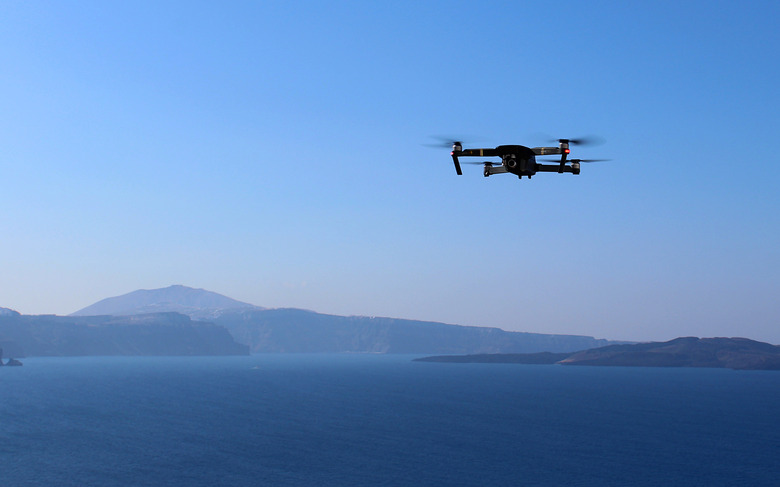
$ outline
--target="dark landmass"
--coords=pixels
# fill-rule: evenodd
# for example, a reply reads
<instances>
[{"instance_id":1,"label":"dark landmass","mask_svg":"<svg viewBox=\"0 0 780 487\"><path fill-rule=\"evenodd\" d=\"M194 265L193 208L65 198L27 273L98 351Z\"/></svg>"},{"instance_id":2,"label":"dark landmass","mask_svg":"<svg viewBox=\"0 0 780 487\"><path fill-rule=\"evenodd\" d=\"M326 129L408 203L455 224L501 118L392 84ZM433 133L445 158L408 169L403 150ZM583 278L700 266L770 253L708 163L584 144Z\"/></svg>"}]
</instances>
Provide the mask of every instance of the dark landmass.
<instances>
[{"instance_id":1,"label":"dark landmass","mask_svg":"<svg viewBox=\"0 0 780 487\"><path fill-rule=\"evenodd\" d=\"M739 370L780 370L780 346L743 338L706 338L684 337L665 342L611 345L567 354L502 354L426 357L415 360L433 362L474 363L505 363L610 366L667 367L696 367L727 368Z\"/></svg>"},{"instance_id":2,"label":"dark landmass","mask_svg":"<svg viewBox=\"0 0 780 487\"><path fill-rule=\"evenodd\" d=\"M248 346L236 343L225 328L211 323L193 321L187 316L176 313L161 313L121 317L111 316L67 317L51 315L23 315L15 314L0 314L0 345L8 356L20 357L29 356L106 356L129 355L168 356L206 355L245 355L249 353Z\"/></svg>"},{"instance_id":3,"label":"dark landmass","mask_svg":"<svg viewBox=\"0 0 780 487\"><path fill-rule=\"evenodd\" d=\"M21 362L13 358L10 358L7 363L3 363L3 356L4 352L2 347L0 347L0 366L21 366L22 364Z\"/></svg>"},{"instance_id":4,"label":"dark landmass","mask_svg":"<svg viewBox=\"0 0 780 487\"><path fill-rule=\"evenodd\" d=\"M608 344L609 341L586 336L536 334L532 333L510 332L495 328L453 325L441 323L378 317L344 316L327 315L299 309L265 309L261 310L236 310L226 311L214 319L214 323L225 326L238 342L248 344L254 353L320 353L337 352L422 354L427 353L461 354L476 353L518 353L547 351L558 352L571 352Z\"/></svg>"},{"instance_id":5,"label":"dark landmass","mask_svg":"<svg viewBox=\"0 0 780 487\"><path fill-rule=\"evenodd\" d=\"M101 301L68 316L25 316L6 308L0 308L0 345L9 356L74 355L228 355L254 353L381 353L442 354L417 360L439 362L504 363L623 366L684 367L714 367L780 370L780 347L743 338L680 338L666 342L629 344L582 336L510 332L499 329L380 317L327 315L300 309L268 309L245 303L208 291L180 286L172 286L162 289L137 291Z\"/></svg>"},{"instance_id":6,"label":"dark landmass","mask_svg":"<svg viewBox=\"0 0 780 487\"><path fill-rule=\"evenodd\" d=\"M684 337L665 342L657 342L628 345L613 345L576 353L558 363L566 365L596 365L662 367L703 367L726 368L741 370L780 370L780 347L774 345L745 338L706 338Z\"/></svg>"},{"instance_id":7,"label":"dark landmass","mask_svg":"<svg viewBox=\"0 0 780 487\"><path fill-rule=\"evenodd\" d=\"M195 320L209 321L227 328L237 342L246 344L253 353L393 353L436 354L558 352L571 352L616 343L587 336L561 335L509 332L496 328L474 327L402 319L355 316L334 316L298 309L268 309L234 300L212 292L183 286L172 286L164 289L136 291L122 296L105 299L70 316L84 316L92 314L129 315L148 312L149 310L182 312Z\"/></svg>"},{"instance_id":8,"label":"dark landmass","mask_svg":"<svg viewBox=\"0 0 780 487\"><path fill-rule=\"evenodd\" d=\"M512 354L482 354L460 355L434 356L414 359L414 361L431 362L462 363L501 363L524 364L554 364L571 356L571 353L562 353L540 352L538 353Z\"/></svg>"}]
</instances>

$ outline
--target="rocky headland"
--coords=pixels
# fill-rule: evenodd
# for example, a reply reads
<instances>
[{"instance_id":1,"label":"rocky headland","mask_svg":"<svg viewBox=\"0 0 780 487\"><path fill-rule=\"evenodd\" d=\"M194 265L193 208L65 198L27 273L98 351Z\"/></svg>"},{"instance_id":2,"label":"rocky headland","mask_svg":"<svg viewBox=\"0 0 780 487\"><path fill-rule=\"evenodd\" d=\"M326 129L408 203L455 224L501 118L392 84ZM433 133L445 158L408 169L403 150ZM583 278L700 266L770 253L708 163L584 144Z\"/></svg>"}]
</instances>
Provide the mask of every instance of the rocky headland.
<instances>
[{"instance_id":1,"label":"rocky headland","mask_svg":"<svg viewBox=\"0 0 780 487\"><path fill-rule=\"evenodd\" d=\"M427 357L416 360L432 362L473 363L509 363L611 366L652 367L697 367L726 368L738 370L780 370L780 346L743 338L710 338L683 337L664 342L610 345L567 354L499 354Z\"/></svg>"},{"instance_id":2,"label":"rocky headland","mask_svg":"<svg viewBox=\"0 0 780 487\"><path fill-rule=\"evenodd\" d=\"M72 317L49 315L22 315L15 312L0 314L0 344L8 355L16 357L33 356L95 356L138 355L161 356L226 355L246 355L250 352L248 346L237 343L224 327L211 323L195 321L188 316L172 312L125 316L96 316Z\"/></svg>"}]
</instances>

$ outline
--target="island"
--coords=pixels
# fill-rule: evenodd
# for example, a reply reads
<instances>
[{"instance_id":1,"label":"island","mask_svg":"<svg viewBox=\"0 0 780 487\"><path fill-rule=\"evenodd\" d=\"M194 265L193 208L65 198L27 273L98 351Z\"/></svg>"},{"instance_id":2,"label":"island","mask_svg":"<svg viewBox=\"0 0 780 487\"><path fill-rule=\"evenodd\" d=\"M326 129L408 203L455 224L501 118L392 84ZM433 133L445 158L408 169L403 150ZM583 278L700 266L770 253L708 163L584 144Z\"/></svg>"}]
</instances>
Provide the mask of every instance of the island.
<instances>
[{"instance_id":1,"label":"island","mask_svg":"<svg viewBox=\"0 0 780 487\"><path fill-rule=\"evenodd\" d=\"M430 362L463 363L502 363L525 364L555 364L572 356L572 353L537 352L539 353L503 353L481 354L453 355L432 356L414 359L415 361Z\"/></svg>"},{"instance_id":2,"label":"island","mask_svg":"<svg viewBox=\"0 0 780 487\"><path fill-rule=\"evenodd\" d=\"M99 316L69 317L50 315L22 315L18 313L0 314L0 345L9 356L20 357L68 356L209 356L234 355L249 355L249 346L236 342L226 328L212 323L193 320L188 316L173 312L162 312L128 316ZM20 365L14 362L6 365Z\"/></svg>"},{"instance_id":3,"label":"island","mask_svg":"<svg viewBox=\"0 0 780 487\"><path fill-rule=\"evenodd\" d=\"M4 365L3 360L3 350L4 349L0 348L0 366L21 366L22 364L20 361L13 358L9 358L8 363L7 361Z\"/></svg>"},{"instance_id":4,"label":"island","mask_svg":"<svg viewBox=\"0 0 780 487\"><path fill-rule=\"evenodd\" d=\"M726 368L738 370L780 370L780 346L744 338L713 338L681 337L665 342L657 342L611 345L572 353L494 354L451 356L438 356L419 358L414 360L428 362L546 364L604 366L658 367L695 367Z\"/></svg>"}]
</instances>

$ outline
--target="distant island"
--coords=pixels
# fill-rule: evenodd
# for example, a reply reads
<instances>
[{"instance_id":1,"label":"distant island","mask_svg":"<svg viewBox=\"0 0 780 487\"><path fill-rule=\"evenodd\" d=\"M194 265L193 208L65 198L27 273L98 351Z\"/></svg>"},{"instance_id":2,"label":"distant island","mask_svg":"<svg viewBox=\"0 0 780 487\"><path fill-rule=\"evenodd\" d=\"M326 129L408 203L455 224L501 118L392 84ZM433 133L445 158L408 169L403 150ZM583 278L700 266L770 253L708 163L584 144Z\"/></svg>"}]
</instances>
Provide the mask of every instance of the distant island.
<instances>
[{"instance_id":1,"label":"distant island","mask_svg":"<svg viewBox=\"0 0 780 487\"><path fill-rule=\"evenodd\" d=\"M154 355L246 355L250 353L366 353L436 355L419 360L447 362L515 363L538 364L688 367L723 367L737 369L780 369L780 351L777 346L741 338L679 338L668 342L633 344L577 335L561 335L508 331L491 327L470 326L385 317L327 315L308 310L288 308L266 308L240 301L206 290L174 285L166 288L136 291L99 301L68 316L42 315L24 315L7 308L0 308L0 346L11 356Z\"/></svg>"},{"instance_id":2,"label":"distant island","mask_svg":"<svg viewBox=\"0 0 780 487\"><path fill-rule=\"evenodd\" d=\"M496 353L571 352L622 342L617 342L586 336L545 334L508 331L492 327L471 326L385 317L327 315L308 310L289 308L266 308L243 302L210 291L174 284L166 288L134 291L123 295L104 299L75 312L69 316L85 318L94 315L135 316L155 312L173 312L188 315L192 320L208 322L226 328L237 342L248 346L252 353L362 353L437 354Z\"/></svg>"},{"instance_id":3,"label":"distant island","mask_svg":"<svg viewBox=\"0 0 780 487\"><path fill-rule=\"evenodd\" d=\"M21 362L13 358L9 358L8 362L4 363L3 362L3 350L4 349L0 348L0 366L21 366L22 364Z\"/></svg>"},{"instance_id":4,"label":"distant island","mask_svg":"<svg viewBox=\"0 0 780 487\"><path fill-rule=\"evenodd\" d=\"M611 345L572 353L498 354L485 354L453 356L434 356L415 359L426 362L549 364L572 365L652 367L695 367L728 368L738 370L780 370L780 346L743 338L710 338L682 337L665 342Z\"/></svg>"},{"instance_id":5,"label":"distant island","mask_svg":"<svg viewBox=\"0 0 780 487\"><path fill-rule=\"evenodd\" d=\"M225 328L211 323L193 321L187 316L176 313L153 313L142 315L118 317L108 316L69 317L50 315L24 315L7 310L0 314L0 346L9 356L18 357L43 356L114 356L122 355L173 356L218 355L249 355L249 347L236 342Z\"/></svg>"},{"instance_id":6,"label":"distant island","mask_svg":"<svg viewBox=\"0 0 780 487\"><path fill-rule=\"evenodd\" d=\"M570 353L536 352L538 353L515 353L505 354L501 353L489 354L446 355L425 357L413 359L414 361L429 362L454 363L501 363L543 365L555 364L573 355Z\"/></svg>"},{"instance_id":7,"label":"distant island","mask_svg":"<svg viewBox=\"0 0 780 487\"><path fill-rule=\"evenodd\" d=\"M351 353L434 354L572 352L611 344L622 343L588 336L548 334L508 331L492 327L471 326L385 317L329 315L301 309L285 308L269 309L233 299L207 290L174 285L166 288L134 291L120 296L106 298L66 316L44 315L24 315L7 308L0 308L0 345L12 356L155 355L225 355L259 353Z\"/></svg>"}]
</instances>

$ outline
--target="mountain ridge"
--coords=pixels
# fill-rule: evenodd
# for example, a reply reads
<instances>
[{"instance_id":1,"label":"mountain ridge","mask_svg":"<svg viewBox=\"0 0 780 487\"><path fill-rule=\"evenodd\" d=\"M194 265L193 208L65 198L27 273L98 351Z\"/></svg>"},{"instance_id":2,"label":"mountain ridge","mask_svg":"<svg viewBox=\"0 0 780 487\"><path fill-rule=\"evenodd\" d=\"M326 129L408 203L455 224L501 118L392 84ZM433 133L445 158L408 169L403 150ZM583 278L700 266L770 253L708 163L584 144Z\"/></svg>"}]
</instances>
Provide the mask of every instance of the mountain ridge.
<instances>
[{"instance_id":1,"label":"mountain ridge","mask_svg":"<svg viewBox=\"0 0 780 487\"><path fill-rule=\"evenodd\" d=\"M232 309L264 309L260 307L239 301L214 292L180 285L174 285L164 288L147 290L143 289L134 291L118 296L106 298L68 315L72 317L104 315L123 316L164 312L175 312L187 315L196 320L208 319L223 310Z\"/></svg>"},{"instance_id":2,"label":"mountain ridge","mask_svg":"<svg viewBox=\"0 0 780 487\"><path fill-rule=\"evenodd\" d=\"M248 344L254 353L317 352L417 353L468 353L535 352L540 351L571 352L619 342L579 335L560 335L507 331L492 327L467 326L434 322L382 317L348 316L331 315L293 308L276 308L259 310L233 310L222 313L212 321L227 328L238 342Z\"/></svg>"},{"instance_id":3,"label":"mountain ridge","mask_svg":"<svg viewBox=\"0 0 780 487\"><path fill-rule=\"evenodd\" d=\"M463 353L539 352L571 352L619 342L578 335L557 335L507 331L496 328L458 325L398 318L330 315L294 308L265 308L238 301L209 291L179 285L155 290L140 290L112 298L107 298L74 313L70 316L84 316L88 314L128 315L145 313L151 310L180 312L196 320L207 321L225 327L238 342L247 345L253 353Z\"/></svg>"}]
</instances>

